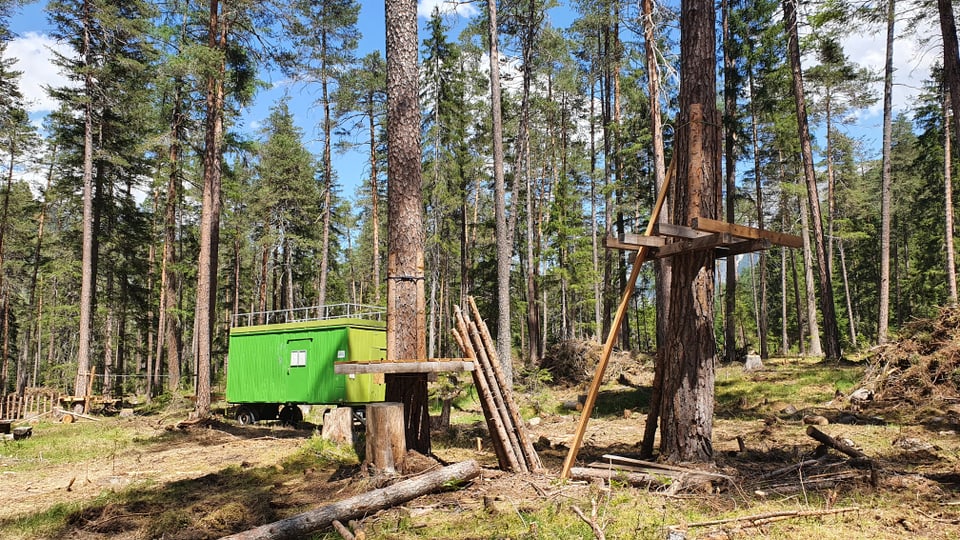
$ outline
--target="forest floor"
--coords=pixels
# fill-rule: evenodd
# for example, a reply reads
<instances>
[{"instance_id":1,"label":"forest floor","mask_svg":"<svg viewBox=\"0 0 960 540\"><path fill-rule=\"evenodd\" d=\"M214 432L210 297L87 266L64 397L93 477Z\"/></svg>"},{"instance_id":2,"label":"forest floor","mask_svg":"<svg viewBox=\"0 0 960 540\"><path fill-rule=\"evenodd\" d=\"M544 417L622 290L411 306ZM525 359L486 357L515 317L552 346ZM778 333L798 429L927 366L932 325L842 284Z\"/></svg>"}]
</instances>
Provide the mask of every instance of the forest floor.
<instances>
[{"instance_id":1,"label":"forest floor","mask_svg":"<svg viewBox=\"0 0 960 540\"><path fill-rule=\"evenodd\" d=\"M730 477L729 482L687 490L637 488L616 480L606 484L556 480L579 414L570 408L585 385L556 385L528 376L518 397L548 474L506 474L498 470L477 402L468 396L458 401L450 429L433 435L434 458L445 464L476 458L484 468L481 477L461 489L422 497L358 521L369 539L460 538L590 539L599 537L572 509L581 508L608 538L811 538L826 539L960 538L960 383L960 366L943 367L953 360L943 345L913 350L914 360L903 362L895 347L873 352L872 361L832 363L793 359L772 359L759 371L746 373L737 365L718 369L713 446L716 459L713 471ZM213 539L383 486L385 478L366 474L354 449L329 443L316 435L316 409L298 429L276 425L238 426L222 415L203 425L176 427L187 414L189 400L155 412L67 424L37 422L30 440L0 442L0 538L146 539ZM587 463L608 454L636 456L643 431L644 412L649 395L650 365L641 358L622 357L615 363L600 396L578 462ZM869 464L832 451L816 455L818 443L805 433L810 421L824 432L855 446L870 458ZM933 330L908 339L951 342L946 333ZM438 466L432 457L411 456L418 470ZM819 463L781 473L774 471L818 456ZM933 384L913 393L906 389L911 377ZM939 379L909 374L913 365L941 375ZM849 395L860 388L871 393L862 401ZM316 538L340 538L334 531L319 531ZM940 354L932 371L928 356Z\"/></svg>"}]
</instances>

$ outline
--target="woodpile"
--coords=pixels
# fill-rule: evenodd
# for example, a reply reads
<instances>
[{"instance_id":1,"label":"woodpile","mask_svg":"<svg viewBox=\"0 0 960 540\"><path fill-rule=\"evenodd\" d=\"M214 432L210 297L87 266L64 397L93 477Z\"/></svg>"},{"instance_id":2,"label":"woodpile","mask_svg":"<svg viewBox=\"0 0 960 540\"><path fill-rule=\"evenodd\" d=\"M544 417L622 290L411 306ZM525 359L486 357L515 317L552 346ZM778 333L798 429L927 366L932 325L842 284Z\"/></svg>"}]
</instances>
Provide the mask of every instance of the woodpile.
<instances>
[{"instance_id":1,"label":"woodpile","mask_svg":"<svg viewBox=\"0 0 960 540\"><path fill-rule=\"evenodd\" d=\"M465 356L474 362L475 368L472 372L500 468L507 471L522 472L541 472L544 468L525 429L511 390L506 382L493 340L486 325L481 318L473 297L469 297L468 302L472 317L455 306L456 326L452 333Z\"/></svg>"}]
</instances>

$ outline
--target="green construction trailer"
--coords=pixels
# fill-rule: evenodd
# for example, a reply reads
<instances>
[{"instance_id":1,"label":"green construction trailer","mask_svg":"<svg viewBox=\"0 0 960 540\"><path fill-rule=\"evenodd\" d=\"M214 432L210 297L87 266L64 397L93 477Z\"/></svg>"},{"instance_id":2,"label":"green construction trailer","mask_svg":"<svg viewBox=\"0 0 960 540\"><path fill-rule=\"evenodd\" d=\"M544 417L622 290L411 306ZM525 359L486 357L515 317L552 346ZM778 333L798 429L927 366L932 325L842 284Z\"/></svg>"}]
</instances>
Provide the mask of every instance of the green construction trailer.
<instances>
[{"instance_id":1,"label":"green construction trailer","mask_svg":"<svg viewBox=\"0 0 960 540\"><path fill-rule=\"evenodd\" d=\"M299 405L350 405L384 401L385 386L382 374L361 374L339 375L334 373L335 362L377 360L385 358L386 336L382 308L349 304L239 315L234 318L229 339L226 397L230 404L236 405L235 416L240 424L250 424L263 420L279 419L285 423L296 424L303 418Z\"/></svg>"}]
</instances>

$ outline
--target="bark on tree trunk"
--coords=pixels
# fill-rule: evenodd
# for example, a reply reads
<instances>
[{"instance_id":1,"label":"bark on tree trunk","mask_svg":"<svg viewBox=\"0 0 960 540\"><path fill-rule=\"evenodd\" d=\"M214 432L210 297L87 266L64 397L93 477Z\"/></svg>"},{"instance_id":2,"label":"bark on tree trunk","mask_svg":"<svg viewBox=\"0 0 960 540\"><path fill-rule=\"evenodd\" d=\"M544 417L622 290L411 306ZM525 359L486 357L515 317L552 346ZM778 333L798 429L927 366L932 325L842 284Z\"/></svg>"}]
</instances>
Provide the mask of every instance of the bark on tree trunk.
<instances>
[{"instance_id":1,"label":"bark on tree trunk","mask_svg":"<svg viewBox=\"0 0 960 540\"><path fill-rule=\"evenodd\" d=\"M713 331L714 264L712 251L684 253L673 259L670 304L670 332L667 340L661 409L661 456L668 461L711 461L713 456L712 432L716 347ZM673 223L689 225L695 217L717 218L719 210L721 160L720 117L716 107L716 60L715 11L712 2L703 0L684 0L681 4L681 55L680 114L677 143L677 181L673 186Z\"/></svg>"},{"instance_id":2,"label":"bark on tree trunk","mask_svg":"<svg viewBox=\"0 0 960 540\"><path fill-rule=\"evenodd\" d=\"M668 333L669 315L669 303L671 272L671 258L662 258L655 261L656 299L656 340L655 371L649 411L646 419L644 435L641 446L641 454L647 457L652 456L654 448L656 430L658 425L662 395L662 379L665 362L665 346ZM659 65L656 55L655 23L653 17L653 0L642 0L641 4L643 23L645 53L650 101L650 113L653 148L655 188L659 194L666 177L666 167L660 101ZM659 223L669 222L671 211L670 202L666 200L658 218Z\"/></svg>"},{"instance_id":3,"label":"bark on tree trunk","mask_svg":"<svg viewBox=\"0 0 960 540\"><path fill-rule=\"evenodd\" d=\"M768 337L769 327L768 316L769 312L768 295L767 251L760 251L760 320L759 324L760 342L760 357L765 360L769 357L769 348ZM759 145L759 129L754 100L751 99L750 104L752 131L752 142L754 153L755 189L757 217L757 227L761 230L765 229L763 193L761 175L761 161ZM756 95L753 75L751 66L749 76L749 81L751 96Z\"/></svg>"},{"instance_id":4,"label":"bark on tree trunk","mask_svg":"<svg viewBox=\"0 0 960 540\"><path fill-rule=\"evenodd\" d=\"M736 163L735 151L737 90L731 79L735 69L729 25L729 18L731 9L729 0L722 0L722 22L724 57L724 152L725 166L724 170L726 194L726 218L728 223L735 223ZM724 348L726 361L732 365L736 360L735 318L737 281L736 255L726 257L725 273Z\"/></svg>"},{"instance_id":5,"label":"bark on tree trunk","mask_svg":"<svg viewBox=\"0 0 960 540\"><path fill-rule=\"evenodd\" d=\"M380 241L379 198L377 146L374 100L372 94L368 96L369 147L370 155L370 175L371 209L372 249L372 280L371 287L373 291L373 303L378 306L381 301Z\"/></svg>"},{"instance_id":6,"label":"bark on tree trunk","mask_svg":"<svg viewBox=\"0 0 960 540\"><path fill-rule=\"evenodd\" d=\"M324 186L324 201L322 225L321 258L319 273L319 287L317 301L317 306L324 306L326 302L327 277L329 265L329 249L331 218L332 193L333 187L331 148L332 124L328 87L326 59L326 34L323 33L320 40L321 46L320 56L322 60L321 71L321 98L324 108L323 125L324 139L323 154Z\"/></svg>"},{"instance_id":7,"label":"bark on tree trunk","mask_svg":"<svg viewBox=\"0 0 960 540\"><path fill-rule=\"evenodd\" d=\"M796 0L783 0L783 7L785 24L788 30L788 55L790 60L799 136L811 219L811 230L816 250L818 275L821 290L820 299L820 307L823 319L824 341L824 353L828 359L839 359L841 355L829 264L826 256L825 242L816 175L814 168L811 140L807 117L800 57L796 10Z\"/></svg>"},{"instance_id":8,"label":"bark on tree trunk","mask_svg":"<svg viewBox=\"0 0 960 540\"><path fill-rule=\"evenodd\" d=\"M88 99L84 106L83 190L82 273L79 309L80 313L77 360L77 373L74 386L74 395L82 397L86 396L86 385L91 358L93 308L95 293L95 265L93 260L96 256L94 245L93 172L93 107L92 98L94 90L93 74L86 72L84 76L84 92ZM83 50L79 52L86 66L92 64L89 26L93 8L88 0L83 5Z\"/></svg>"},{"instance_id":9,"label":"bark on tree trunk","mask_svg":"<svg viewBox=\"0 0 960 540\"><path fill-rule=\"evenodd\" d=\"M376 470L392 473L402 468L406 452L404 428L404 415L403 404L399 403L386 402L367 405L366 438L366 444L365 461L373 466Z\"/></svg>"},{"instance_id":10,"label":"bark on tree trunk","mask_svg":"<svg viewBox=\"0 0 960 540\"><path fill-rule=\"evenodd\" d=\"M206 97L206 118L203 165L204 180L200 230L200 250L198 260L197 298L194 324L196 371L196 415L202 419L210 414L210 379L214 325L216 314L216 303L221 185L221 145L223 133L223 115L225 63L221 61L216 72L207 78ZM216 50L225 51L228 21L220 19L219 0L210 0L208 27L208 46Z\"/></svg>"},{"instance_id":11,"label":"bark on tree trunk","mask_svg":"<svg viewBox=\"0 0 960 540\"><path fill-rule=\"evenodd\" d=\"M944 70L944 82L949 91L949 96L955 124L954 132L960 135L960 49L958 49L958 41L955 17L951 0L937 0L938 9L944 52L943 66Z\"/></svg>"},{"instance_id":12,"label":"bark on tree trunk","mask_svg":"<svg viewBox=\"0 0 960 540\"><path fill-rule=\"evenodd\" d=\"M388 205L389 243L388 254L387 359L425 359L425 330L424 250L425 238L422 212L419 91L418 93L416 1L412 0L386 1L387 42L387 73ZM427 376L423 374L407 375L386 375L386 401L404 403L406 446L424 454L430 454L429 421L427 391Z\"/></svg>"},{"instance_id":13,"label":"bark on tree trunk","mask_svg":"<svg viewBox=\"0 0 960 540\"><path fill-rule=\"evenodd\" d=\"M893 52L895 0L888 0L886 58L884 71L883 130L881 180L881 237L879 311L878 318L878 343L886 343L888 336L890 309L890 268L892 197L892 98L893 74Z\"/></svg>"},{"instance_id":14,"label":"bark on tree trunk","mask_svg":"<svg viewBox=\"0 0 960 540\"><path fill-rule=\"evenodd\" d=\"M945 192L945 232L947 263L948 289L948 302L952 305L956 305L958 296L955 260L953 212L951 135L950 124L951 111L949 101L949 90L946 90L944 98L943 107L944 129L944 166Z\"/></svg>"},{"instance_id":15,"label":"bark on tree trunk","mask_svg":"<svg viewBox=\"0 0 960 540\"><path fill-rule=\"evenodd\" d=\"M814 285L812 252L810 236L809 213L805 202L801 197L799 203L801 214L803 249L803 256L805 275L804 283L806 288L806 308L810 341L809 354L816 357L823 356L822 344L820 337L817 315Z\"/></svg>"},{"instance_id":16,"label":"bark on tree trunk","mask_svg":"<svg viewBox=\"0 0 960 540\"><path fill-rule=\"evenodd\" d=\"M509 240L509 235L506 211L506 201L504 169L503 129L498 44L497 11L496 0L488 0L487 4L489 17L488 25L489 39L491 112L492 124L492 143L495 195L495 218L497 257L497 350L512 386L512 375L510 297L510 273L512 246Z\"/></svg>"}]
</instances>

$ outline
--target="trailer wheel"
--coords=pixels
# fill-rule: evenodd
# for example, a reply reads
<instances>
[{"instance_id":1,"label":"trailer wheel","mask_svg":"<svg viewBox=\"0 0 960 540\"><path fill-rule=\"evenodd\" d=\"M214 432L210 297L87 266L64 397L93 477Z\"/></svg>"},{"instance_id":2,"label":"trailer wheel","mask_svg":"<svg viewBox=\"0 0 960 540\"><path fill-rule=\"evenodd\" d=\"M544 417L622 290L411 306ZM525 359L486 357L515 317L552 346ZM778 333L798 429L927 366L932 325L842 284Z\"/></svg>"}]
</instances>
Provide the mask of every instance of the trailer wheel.
<instances>
[{"instance_id":1,"label":"trailer wheel","mask_svg":"<svg viewBox=\"0 0 960 540\"><path fill-rule=\"evenodd\" d=\"M298 405L288 404L283 407L279 413L279 418L281 423L295 427L299 425L303 420L303 414Z\"/></svg>"},{"instance_id":2,"label":"trailer wheel","mask_svg":"<svg viewBox=\"0 0 960 540\"><path fill-rule=\"evenodd\" d=\"M235 418L238 423L242 425L250 425L256 423L257 419L252 408L245 406L240 406L237 410Z\"/></svg>"}]
</instances>

